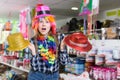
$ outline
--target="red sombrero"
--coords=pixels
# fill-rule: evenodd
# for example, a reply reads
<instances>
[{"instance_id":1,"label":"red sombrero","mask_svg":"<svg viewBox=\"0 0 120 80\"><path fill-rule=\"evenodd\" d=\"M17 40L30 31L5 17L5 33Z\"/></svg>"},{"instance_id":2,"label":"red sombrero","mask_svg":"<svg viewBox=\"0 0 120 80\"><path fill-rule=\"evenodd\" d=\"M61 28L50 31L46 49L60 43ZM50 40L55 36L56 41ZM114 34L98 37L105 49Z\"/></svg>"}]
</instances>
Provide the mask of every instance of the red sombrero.
<instances>
[{"instance_id":1,"label":"red sombrero","mask_svg":"<svg viewBox=\"0 0 120 80\"><path fill-rule=\"evenodd\" d=\"M67 36L66 36L64 40L65 44L76 50L78 50L82 52L89 52L87 51L91 50L92 46L89 42L87 37L82 33L80 32L81 33L77 33L79 32L71 34Z\"/></svg>"}]
</instances>

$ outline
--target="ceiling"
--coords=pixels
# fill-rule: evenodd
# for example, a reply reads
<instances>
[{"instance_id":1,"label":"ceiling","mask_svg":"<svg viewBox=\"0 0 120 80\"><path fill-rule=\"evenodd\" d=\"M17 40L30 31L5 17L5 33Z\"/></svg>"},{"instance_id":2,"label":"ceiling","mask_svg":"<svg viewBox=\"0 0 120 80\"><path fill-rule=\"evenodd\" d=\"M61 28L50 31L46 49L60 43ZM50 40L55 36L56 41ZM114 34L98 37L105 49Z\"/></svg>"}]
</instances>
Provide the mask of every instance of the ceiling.
<instances>
[{"instance_id":1,"label":"ceiling","mask_svg":"<svg viewBox=\"0 0 120 80\"><path fill-rule=\"evenodd\" d=\"M50 6L51 8L51 13L55 15L57 20L64 19L69 17L73 17L78 15L79 11L80 10L76 11L72 11L70 8L74 6L78 7L79 8L81 0L2 0L0 3L0 18L14 18L18 19L19 17L19 12L24 9L28 7L36 7L34 6L38 3L42 3ZM100 0L100 12L104 10L118 8L120 8L120 0Z\"/></svg>"}]
</instances>

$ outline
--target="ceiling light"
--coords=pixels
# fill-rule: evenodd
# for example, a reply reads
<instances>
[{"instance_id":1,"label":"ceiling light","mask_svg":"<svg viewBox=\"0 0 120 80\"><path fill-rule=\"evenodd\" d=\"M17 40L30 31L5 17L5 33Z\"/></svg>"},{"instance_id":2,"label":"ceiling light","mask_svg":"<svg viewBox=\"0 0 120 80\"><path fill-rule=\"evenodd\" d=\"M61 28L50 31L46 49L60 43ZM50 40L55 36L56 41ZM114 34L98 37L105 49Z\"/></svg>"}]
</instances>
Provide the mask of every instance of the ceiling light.
<instances>
[{"instance_id":1,"label":"ceiling light","mask_svg":"<svg viewBox=\"0 0 120 80\"><path fill-rule=\"evenodd\" d=\"M77 7L73 7L70 9L74 10L78 10L78 8Z\"/></svg>"}]
</instances>

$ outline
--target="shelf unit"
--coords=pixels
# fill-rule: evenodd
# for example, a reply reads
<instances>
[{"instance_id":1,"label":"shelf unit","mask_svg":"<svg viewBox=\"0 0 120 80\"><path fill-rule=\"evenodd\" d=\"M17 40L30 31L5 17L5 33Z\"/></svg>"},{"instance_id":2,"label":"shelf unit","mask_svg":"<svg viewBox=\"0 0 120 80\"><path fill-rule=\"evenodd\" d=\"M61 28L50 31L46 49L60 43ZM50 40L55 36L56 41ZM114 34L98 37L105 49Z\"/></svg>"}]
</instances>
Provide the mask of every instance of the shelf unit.
<instances>
[{"instance_id":1,"label":"shelf unit","mask_svg":"<svg viewBox=\"0 0 120 80\"><path fill-rule=\"evenodd\" d=\"M1 64L8 66L17 70L24 71L22 72L27 72L28 74L29 70L17 67L4 62L2 62L0 61Z\"/></svg>"}]
</instances>

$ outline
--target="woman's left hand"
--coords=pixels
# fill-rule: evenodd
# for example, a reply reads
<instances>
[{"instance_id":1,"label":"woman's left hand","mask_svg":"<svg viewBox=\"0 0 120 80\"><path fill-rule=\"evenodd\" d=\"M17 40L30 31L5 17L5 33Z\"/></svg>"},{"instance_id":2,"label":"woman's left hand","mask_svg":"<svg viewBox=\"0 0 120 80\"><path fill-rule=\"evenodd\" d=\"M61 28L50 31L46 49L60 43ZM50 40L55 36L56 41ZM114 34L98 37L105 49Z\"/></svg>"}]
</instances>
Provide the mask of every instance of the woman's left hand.
<instances>
[{"instance_id":1,"label":"woman's left hand","mask_svg":"<svg viewBox=\"0 0 120 80\"><path fill-rule=\"evenodd\" d=\"M65 36L61 42L60 46L60 50L63 51L64 50L66 45L64 41L65 38Z\"/></svg>"}]
</instances>

